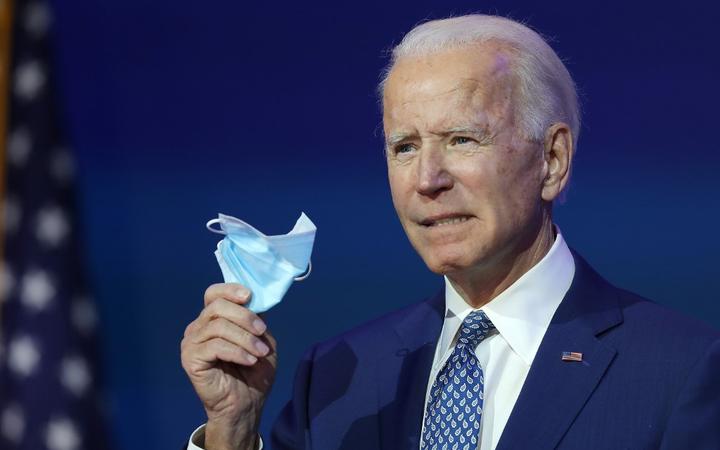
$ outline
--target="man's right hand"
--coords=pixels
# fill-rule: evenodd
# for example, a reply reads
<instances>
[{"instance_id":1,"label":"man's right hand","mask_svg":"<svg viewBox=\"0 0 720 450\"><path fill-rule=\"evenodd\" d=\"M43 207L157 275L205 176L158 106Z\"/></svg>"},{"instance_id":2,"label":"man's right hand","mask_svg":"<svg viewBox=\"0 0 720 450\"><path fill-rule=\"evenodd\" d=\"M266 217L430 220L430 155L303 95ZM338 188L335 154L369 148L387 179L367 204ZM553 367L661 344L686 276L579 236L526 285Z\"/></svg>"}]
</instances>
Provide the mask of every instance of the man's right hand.
<instances>
[{"instance_id":1,"label":"man's right hand","mask_svg":"<svg viewBox=\"0 0 720 450\"><path fill-rule=\"evenodd\" d=\"M205 292L203 309L195 320L187 326L181 345L181 356L182 364L207 413L208 419L205 431L205 449L210 450L250 450L256 448L259 422L264 402L273 383L277 363L276 342L266 330L266 326L262 320L244 306L249 301L251 293L242 285L235 283L212 284Z\"/></svg>"}]
</instances>

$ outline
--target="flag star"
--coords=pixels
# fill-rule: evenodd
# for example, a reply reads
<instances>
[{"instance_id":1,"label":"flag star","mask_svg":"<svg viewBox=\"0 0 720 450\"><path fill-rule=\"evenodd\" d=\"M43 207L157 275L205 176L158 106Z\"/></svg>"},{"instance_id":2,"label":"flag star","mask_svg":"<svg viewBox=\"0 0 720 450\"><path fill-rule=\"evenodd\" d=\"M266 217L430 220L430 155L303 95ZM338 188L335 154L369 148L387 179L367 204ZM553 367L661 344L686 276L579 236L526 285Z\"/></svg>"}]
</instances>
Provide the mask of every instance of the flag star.
<instances>
[{"instance_id":1,"label":"flag star","mask_svg":"<svg viewBox=\"0 0 720 450\"><path fill-rule=\"evenodd\" d=\"M72 302L71 309L71 319L74 326L81 332L87 335L91 333L95 328L98 319L96 310L92 302L87 297L78 297Z\"/></svg>"},{"instance_id":2,"label":"flag star","mask_svg":"<svg viewBox=\"0 0 720 450\"><path fill-rule=\"evenodd\" d=\"M61 365L60 381L64 387L77 396L82 396L87 390L91 383L91 376L88 364L82 357L76 356L64 358Z\"/></svg>"},{"instance_id":3,"label":"flag star","mask_svg":"<svg viewBox=\"0 0 720 450\"><path fill-rule=\"evenodd\" d=\"M64 184L68 184L72 179L74 172L74 162L68 150L63 148L59 148L55 152L50 161L50 171L54 178Z\"/></svg>"},{"instance_id":4,"label":"flag star","mask_svg":"<svg viewBox=\"0 0 720 450\"><path fill-rule=\"evenodd\" d=\"M37 311L44 309L50 303L51 299L56 295L56 290L54 285L47 273L41 270L33 270L23 275L20 298L23 304Z\"/></svg>"},{"instance_id":5,"label":"flag star","mask_svg":"<svg viewBox=\"0 0 720 450\"><path fill-rule=\"evenodd\" d=\"M23 127L19 127L9 133L7 145L7 157L9 162L16 166L23 166L27 160L32 148L32 138L27 128Z\"/></svg>"},{"instance_id":6,"label":"flag star","mask_svg":"<svg viewBox=\"0 0 720 450\"><path fill-rule=\"evenodd\" d=\"M66 214L60 207L54 206L50 206L39 211L37 217L37 225L36 232L38 240L47 245L52 247L56 247L64 240L68 233L70 228Z\"/></svg>"},{"instance_id":7,"label":"flag star","mask_svg":"<svg viewBox=\"0 0 720 450\"><path fill-rule=\"evenodd\" d=\"M18 405L10 405L2 412L2 416L0 418L0 431L5 438L13 443L18 444L22 439L25 429L25 420L23 412Z\"/></svg>"},{"instance_id":8,"label":"flag star","mask_svg":"<svg viewBox=\"0 0 720 450\"><path fill-rule=\"evenodd\" d=\"M15 285L15 278L13 274L12 269L8 266L7 262L0 262L0 303L4 302L9 296L13 289Z\"/></svg>"},{"instance_id":9,"label":"flag star","mask_svg":"<svg viewBox=\"0 0 720 450\"><path fill-rule=\"evenodd\" d=\"M14 87L14 94L20 99L26 101L31 101L37 96L46 83L46 77L45 69L39 61L33 60L21 63L15 70Z\"/></svg>"},{"instance_id":10,"label":"flag star","mask_svg":"<svg viewBox=\"0 0 720 450\"><path fill-rule=\"evenodd\" d=\"M47 427L46 434L46 445L49 450L75 450L79 448L81 443L79 434L74 424L68 418L59 418L51 420Z\"/></svg>"},{"instance_id":11,"label":"flag star","mask_svg":"<svg viewBox=\"0 0 720 450\"><path fill-rule=\"evenodd\" d=\"M26 8L24 19L24 26L27 31L36 38L42 37L46 34L52 19L51 13L47 4L43 2L34 2L29 4Z\"/></svg>"},{"instance_id":12,"label":"flag star","mask_svg":"<svg viewBox=\"0 0 720 450\"><path fill-rule=\"evenodd\" d=\"M36 369L40 360L40 354L34 341L30 337L24 336L12 340L8 347L8 365L11 370L17 374L23 376L28 376Z\"/></svg>"}]
</instances>

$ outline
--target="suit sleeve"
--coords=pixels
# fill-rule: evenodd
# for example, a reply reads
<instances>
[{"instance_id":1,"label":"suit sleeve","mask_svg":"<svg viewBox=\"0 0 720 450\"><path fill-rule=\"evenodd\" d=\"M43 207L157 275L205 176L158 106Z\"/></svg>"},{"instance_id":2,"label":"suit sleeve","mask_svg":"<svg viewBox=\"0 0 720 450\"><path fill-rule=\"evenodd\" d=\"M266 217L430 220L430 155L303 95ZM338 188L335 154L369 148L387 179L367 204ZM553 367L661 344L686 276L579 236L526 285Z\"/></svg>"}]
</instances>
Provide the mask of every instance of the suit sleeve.
<instances>
[{"instance_id":1,"label":"suit sleeve","mask_svg":"<svg viewBox=\"0 0 720 450\"><path fill-rule=\"evenodd\" d=\"M680 393L668 421L661 445L661 450L667 450L683 448L698 450L715 450L720 449L720 340L716 340L690 373L684 387Z\"/></svg>"},{"instance_id":2,"label":"suit sleeve","mask_svg":"<svg viewBox=\"0 0 720 450\"><path fill-rule=\"evenodd\" d=\"M296 371L292 397L282 410L273 427L271 435L271 449L276 450L303 450L310 449L309 419L308 408L310 386L315 348L311 348L302 358Z\"/></svg>"}]
</instances>

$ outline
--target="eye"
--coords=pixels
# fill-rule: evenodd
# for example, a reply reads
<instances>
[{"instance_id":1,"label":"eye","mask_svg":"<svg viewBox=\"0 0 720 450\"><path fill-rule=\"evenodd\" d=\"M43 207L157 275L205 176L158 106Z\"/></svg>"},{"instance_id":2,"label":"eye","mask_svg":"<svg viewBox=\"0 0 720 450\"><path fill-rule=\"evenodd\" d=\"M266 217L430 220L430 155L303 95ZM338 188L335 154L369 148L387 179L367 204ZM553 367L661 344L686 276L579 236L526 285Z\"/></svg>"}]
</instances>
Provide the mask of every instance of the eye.
<instances>
[{"instance_id":1,"label":"eye","mask_svg":"<svg viewBox=\"0 0 720 450\"><path fill-rule=\"evenodd\" d=\"M451 139L450 144L453 145L462 145L471 143L476 141L474 139L464 136L456 136Z\"/></svg>"},{"instance_id":2,"label":"eye","mask_svg":"<svg viewBox=\"0 0 720 450\"><path fill-rule=\"evenodd\" d=\"M399 144L394 147L394 154L403 154L408 153L414 150L413 144L405 143L403 144Z\"/></svg>"}]
</instances>

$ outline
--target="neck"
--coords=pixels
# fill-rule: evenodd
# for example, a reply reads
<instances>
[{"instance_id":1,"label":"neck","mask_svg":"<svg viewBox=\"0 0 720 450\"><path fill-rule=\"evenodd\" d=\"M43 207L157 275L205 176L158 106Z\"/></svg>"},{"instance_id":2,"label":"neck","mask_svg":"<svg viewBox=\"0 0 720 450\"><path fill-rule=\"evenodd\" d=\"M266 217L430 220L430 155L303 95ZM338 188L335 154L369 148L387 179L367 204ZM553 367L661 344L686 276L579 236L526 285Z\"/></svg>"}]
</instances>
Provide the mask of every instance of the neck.
<instances>
[{"instance_id":1,"label":"neck","mask_svg":"<svg viewBox=\"0 0 720 450\"><path fill-rule=\"evenodd\" d=\"M551 217L545 214L539 228L529 236L517 243L516 247L509 250L506 255L501 255L484 267L476 268L470 273L460 273L446 274L449 280L454 288L469 305L474 308L479 308L491 301L510 286L535 265L546 255L552 246L555 238Z\"/></svg>"}]
</instances>

